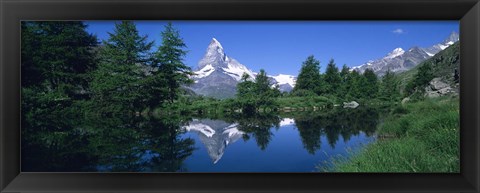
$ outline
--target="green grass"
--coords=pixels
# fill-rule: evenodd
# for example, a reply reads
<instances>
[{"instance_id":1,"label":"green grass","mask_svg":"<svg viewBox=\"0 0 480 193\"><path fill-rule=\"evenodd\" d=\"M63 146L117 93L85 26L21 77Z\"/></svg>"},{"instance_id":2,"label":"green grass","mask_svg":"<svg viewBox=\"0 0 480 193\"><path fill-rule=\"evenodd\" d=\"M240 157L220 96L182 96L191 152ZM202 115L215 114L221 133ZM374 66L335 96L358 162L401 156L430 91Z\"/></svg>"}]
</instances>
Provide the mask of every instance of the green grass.
<instances>
[{"instance_id":1,"label":"green grass","mask_svg":"<svg viewBox=\"0 0 480 193\"><path fill-rule=\"evenodd\" d=\"M459 130L459 103L458 99L444 98L439 98L407 104L399 109L393 110L389 117L379 127L378 135L391 136L385 139L379 139L374 143L368 145L363 149L353 155L348 159L332 159L333 171L338 172L460 172Z\"/></svg>"}]
</instances>

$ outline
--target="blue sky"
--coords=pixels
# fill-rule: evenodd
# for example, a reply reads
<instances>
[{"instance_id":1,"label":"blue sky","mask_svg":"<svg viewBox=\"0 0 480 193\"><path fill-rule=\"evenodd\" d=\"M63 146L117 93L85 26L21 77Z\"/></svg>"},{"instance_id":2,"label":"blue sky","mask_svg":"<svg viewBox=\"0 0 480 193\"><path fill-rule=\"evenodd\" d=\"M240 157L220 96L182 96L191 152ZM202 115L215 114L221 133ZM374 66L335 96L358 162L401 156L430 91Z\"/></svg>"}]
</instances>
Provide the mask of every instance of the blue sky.
<instances>
[{"instance_id":1,"label":"blue sky","mask_svg":"<svg viewBox=\"0 0 480 193\"><path fill-rule=\"evenodd\" d=\"M264 68L270 75L285 74L297 75L303 61L310 55L314 55L320 62L322 72L329 60L333 58L339 67L345 64L350 67L362 64L369 60L383 57L395 48L400 47L406 50L414 46L427 47L443 41L452 31L459 32L459 21L454 21L309 21L171 21L179 31L187 46L188 53L184 61L195 70L198 62L203 56L212 38L216 38L222 45L226 54L255 71ZM148 35L149 41L155 41L155 51L161 42L160 33L168 21L136 21L137 27L141 35ZM101 40L109 38L107 32L113 32L114 26L114 21L87 21L88 31L96 35Z\"/></svg>"}]
</instances>

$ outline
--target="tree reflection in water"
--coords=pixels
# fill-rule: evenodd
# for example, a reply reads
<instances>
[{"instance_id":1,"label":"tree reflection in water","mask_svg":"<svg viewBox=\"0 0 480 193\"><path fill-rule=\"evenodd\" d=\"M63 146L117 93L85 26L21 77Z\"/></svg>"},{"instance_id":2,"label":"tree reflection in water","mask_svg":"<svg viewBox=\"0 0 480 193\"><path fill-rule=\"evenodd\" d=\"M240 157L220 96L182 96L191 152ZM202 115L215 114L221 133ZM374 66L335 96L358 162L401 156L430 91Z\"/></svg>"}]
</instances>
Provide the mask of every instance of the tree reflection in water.
<instances>
[{"instance_id":1,"label":"tree reflection in water","mask_svg":"<svg viewBox=\"0 0 480 193\"><path fill-rule=\"evenodd\" d=\"M306 112L259 114L244 116L237 114L226 116L194 118L187 116L171 115L159 118L135 116L112 116L106 117L100 116L72 117L56 115L49 115L22 117L22 172L52 172L56 171L69 172L97 171L128 172L184 172L189 170L184 164L185 160L191 156L196 149L194 139L185 137L186 132L197 132L213 163L218 163L225 151L226 147L241 138L245 141L253 139L260 150L267 151L268 146L274 137L273 129L282 129L280 124L285 118L294 119L294 125L298 130L303 147L309 154L316 154L321 148L321 140L323 135L333 150L341 136L344 142L348 142L351 137L364 133L368 136L373 135L379 121L380 110L365 107L354 109L344 109L336 108L326 112Z\"/></svg>"}]
</instances>

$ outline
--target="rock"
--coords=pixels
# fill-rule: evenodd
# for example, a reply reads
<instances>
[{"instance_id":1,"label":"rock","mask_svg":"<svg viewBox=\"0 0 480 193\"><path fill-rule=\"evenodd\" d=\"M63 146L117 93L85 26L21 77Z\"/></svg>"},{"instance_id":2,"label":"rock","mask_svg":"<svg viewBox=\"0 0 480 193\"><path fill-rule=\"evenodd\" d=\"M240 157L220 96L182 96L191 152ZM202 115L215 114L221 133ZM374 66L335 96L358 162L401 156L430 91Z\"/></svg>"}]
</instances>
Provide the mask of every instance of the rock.
<instances>
[{"instance_id":1,"label":"rock","mask_svg":"<svg viewBox=\"0 0 480 193\"><path fill-rule=\"evenodd\" d=\"M347 102L349 103L345 102L343 104L343 108L356 108L360 105L355 101L350 101L352 102Z\"/></svg>"},{"instance_id":2,"label":"rock","mask_svg":"<svg viewBox=\"0 0 480 193\"><path fill-rule=\"evenodd\" d=\"M411 98L407 97L403 99L402 99L401 103L402 105L407 103L411 100L409 99Z\"/></svg>"},{"instance_id":3,"label":"rock","mask_svg":"<svg viewBox=\"0 0 480 193\"><path fill-rule=\"evenodd\" d=\"M442 81L441 78L435 78L430 81L428 86L425 89L425 96L429 98L433 98L447 95L451 93L454 93L454 91L450 85Z\"/></svg>"},{"instance_id":4,"label":"rock","mask_svg":"<svg viewBox=\"0 0 480 193\"><path fill-rule=\"evenodd\" d=\"M442 82L441 78L435 78L431 80L429 84L432 90L441 90L447 88L452 88L446 83Z\"/></svg>"}]
</instances>

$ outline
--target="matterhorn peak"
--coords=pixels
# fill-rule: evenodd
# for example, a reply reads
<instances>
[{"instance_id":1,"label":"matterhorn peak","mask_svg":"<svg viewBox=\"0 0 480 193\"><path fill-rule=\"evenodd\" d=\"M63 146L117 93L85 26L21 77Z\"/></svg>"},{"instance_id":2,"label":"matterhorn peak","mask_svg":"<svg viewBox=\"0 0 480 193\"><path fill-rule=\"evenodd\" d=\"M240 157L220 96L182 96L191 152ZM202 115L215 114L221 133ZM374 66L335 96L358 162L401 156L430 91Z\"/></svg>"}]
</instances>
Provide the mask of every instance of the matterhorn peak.
<instances>
[{"instance_id":1,"label":"matterhorn peak","mask_svg":"<svg viewBox=\"0 0 480 193\"><path fill-rule=\"evenodd\" d=\"M212 38L211 42L209 46L210 48L210 46L215 47L219 47L217 48L223 49L222 45L220 43L216 38Z\"/></svg>"},{"instance_id":2,"label":"matterhorn peak","mask_svg":"<svg viewBox=\"0 0 480 193\"><path fill-rule=\"evenodd\" d=\"M401 55L405 53L405 51L401 48L400 47L393 50L393 51L388 54L387 55L385 58L391 59Z\"/></svg>"},{"instance_id":3,"label":"matterhorn peak","mask_svg":"<svg viewBox=\"0 0 480 193\"><path fill-rule=\"evenodd\" d=\"M213 37L207 49L205 55L199 63L198 67L201 69L208 65L212 65L214 67L220 64L223 64L227 58L222 46L218 40L214 38Z\"/></svg>"}]
</instances>

